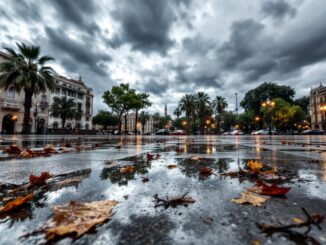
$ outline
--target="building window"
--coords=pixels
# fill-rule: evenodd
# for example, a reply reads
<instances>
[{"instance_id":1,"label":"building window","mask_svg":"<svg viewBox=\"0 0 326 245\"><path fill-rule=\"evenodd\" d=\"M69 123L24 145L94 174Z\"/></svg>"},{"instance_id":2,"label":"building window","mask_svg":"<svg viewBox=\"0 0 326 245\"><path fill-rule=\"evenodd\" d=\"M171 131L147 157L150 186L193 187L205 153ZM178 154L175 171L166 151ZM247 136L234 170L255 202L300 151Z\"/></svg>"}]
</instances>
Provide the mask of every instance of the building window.
<instances>
[{"instance_id":1,"label":"building window","mask_svg":"<svg viewBox=\"0 0 326 245\"><path fill-rule=\"evenodd\" d=\"M85 129L88 130L89 128L89 124L87 122L85 125Z\"/></svg>"},{"instance_id":2,"label":"building window","mask_svg":"<svg viewBox=\"0 0 326 245\"><path fill-rule=\"evenodd\" d=\"M10 87L7 92L7 97L10 98L14 98L15 96L15 91L13 87Z\"/></svg>"},{"instance_id":3,"label":"building window","mask_svg":"<svg viewBox=\"0 0 326 245\"><path fill-rule=\"evenodd\" d=\"M56 94L60 94L61 90L60 92L61 89L57 87L56 90Z\"/></svg>"},{"instance_id":4,"label":"building window","mask_svg":"<svg viewBox=\"0 0 326 245\"><path fill-rule=\"evenodd\" d=\"M82 93L78 93L78 99L83 99L83 94Z\"/></svg>"}]
</instances>

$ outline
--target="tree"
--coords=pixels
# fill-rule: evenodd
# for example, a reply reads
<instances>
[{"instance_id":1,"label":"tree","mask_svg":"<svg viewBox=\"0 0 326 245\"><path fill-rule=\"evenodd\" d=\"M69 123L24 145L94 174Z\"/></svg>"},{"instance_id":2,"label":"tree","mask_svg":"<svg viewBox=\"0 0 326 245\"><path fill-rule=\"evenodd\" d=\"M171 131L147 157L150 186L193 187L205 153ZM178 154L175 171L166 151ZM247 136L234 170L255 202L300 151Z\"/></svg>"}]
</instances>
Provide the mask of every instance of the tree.
<instances>
[{"instance_id":1,"label":"tree","mask_svg":"<svg viewBox=\"0 0 326 245\"><path fill-rule=\"evenodd\" d=\"M154 123L154 127L155 131L158 129L161 116L160 115L157 111L156 113L154 113L153 117Z\"/></svg>"},{"instance_id":2,"label":"tree","mask_svg":"<svg viewBox=\"0 0 326 245\"><path fill-rule=\"evenodd\" d=\"M221 127L222 127L224 131L228 131L232 129L230 128L236 124L236 115L231 111L224 111L221 115Z\"/></svg>"},{"instance_id":3,"label":"tree","mask_svg":"<svg viewBox=\"0 0 326 245\"><path fill-rule=\"evenodd\" d=\"M179 102L179 106L181 110L185 112L187 127L187 132L189 135L190 131L190 118L193 112L195 104L194 100L194 96L190 94L187 94L183 96Z\"/></svg>"},{"instance_id":4,"label":"tree","mask_svg":"<svg viewBox=\"0 0 326 245\"><path fill-rule=\"evenodd\" d=\"M121 120L122 116L128 108L129 104L125 102L128 101L127 97L130 96L130 91L129 84L121 84L118 86L113 86L111 90L112 91L105 91L102 97L104 101L104 103L108 105L110 109L111 108L112 112L116 114L119 120L119 134L121 134L121 130L122 124Z\"/></svg>"},{"instance_id":5,"label":"tree","mask_svg":"<svg viewBox=\"0 0 326 245\"><path fill-rule=\"evenodd\" d=\"M139 119L142 125L142 132L145 133L145 127L146 123L150 118L150 114L149 116L148 112L142 111L141 112L139 116Z\"/></svg>"},{"instance_id":6,"label":"tree","mask_svg":"<svg viewBox=\"0 0 326 245\"><path fill-rule=\"evenodd\" d=\"M221 96L216 96L212 103L213 109L216 115L217 123L218 134L220 131L220 127L221 115L227 107L228 105L225 99Z\"/></svg>"},{"instance_id":7,"label":"tree","mask_svg":"<svg viewBox=\"0 0 326 245\"><path fill-rule=\"evenodd\" d=\"M149 96L149 94L145 93L137 93L139 94L135 94L134 101L132 107L134 108L132 108L135 112L135 124L134 133L137 134L137 130L138 114L139 110L146 108L152 105L148 98Z\"/></svg>"},{"instance_id":8,"label":"tree","mask_svg":"<svg viewBox=\"0 0 326 245\"><path fill-rule=\"evenodd\" d=\"M178 120L182 112L179 106L178 107L174 109L173 113L177 118Z\"/></svg>"},{"instance_id":9,"label":"tree","mask_svg":"<svg viewBox=\"0 0 326 245\"><path fill-rule=\"evenodd\" d=\"M92 119L93 124L100 125L105 129L109 126L116 126L119 124L119 120L118 117L107 111L104 111L102 110L98 112Z\"/></svg>"},{"instance_id":10,"label":"tree","mask_svg":"<svg viewBox=\"0 0 326 245\"><path fill-rule=\"evenodd\" d=\"M276 98L280 98L287 102L292 103L295 93L294 89L289 86L282 86L278 85L275 83L269 83L265 82L260 85L254 89L248 91L243 99L240 103L240 107L241 105L245 110L249 110L253 111L255 115L261 115L261 110L260 112L261 104L262 102L267 100L267 98L272 99Z\"/></svg>"},{"instance_id":11,"label":"tree","mask_svg":"<svg viewBox=\"0 0 326 245\"><path fill-rule=\"evenodd\" d=\"M210 111L210 107L211 101L210 103L210 98L207 93L203 92L198 92L198 93L194 95L194 101L196 106L197 112L199 119L199 127L201 134L204 134L204 127L205 119L208 115Z\"/></svg>"},{"instance_id":12,"label":"tree","mask_svg":"<svg viewBox=\"0 0 326 245\"><path fill-rule=\"evenodd\" d=\"M244 131L246 133L250 133L251 131L254 127L255 122L254 118L255 116L254 112L248 110L242 113L237 116L237 122Z\"/></svg>"},{"instance_id":13,"label":"tree","mask_svg":"<svg viewBox=\"0 0 326 245\"><path fill-rule=\"evenodd\" d=\"M296 99L293 104L296 105L300 106L302 109L304 113L304 116L307 121L310 121L310 97L308 96L303 96L303 97Z\"/></svg>"},{"instance_id":14,"label":"tree","mask_svg":"<svg viewBox=\"0 0 326 245\"><path fill-rule=\"evenodd\" d=\"M32 97L34 95L54 89L55 85L54 78L54 70L49 66L44 66L48 62L54 60L54 58L47 56L40 57L40 47L36 46L30 46L23 43L17 45L19 53L10 48L5 48L9 57L8 61L2 63L0 67L0 87L6 90L12 86L16 92L24 91L24 116L22 134L28 134L31 132L30 117L30 112L32 105Z\"/></svg>"},{"instance_id":15,"label":"tree","mask_svg":"<svg viewBox=\"0 0 326 245\"><path fill-rule=\"evenodd\" d=\"M76 111L75 107L76 105L73 99L71 98L69 99L65 96L60 98L59 97L55 97L54 99L54 103L52 104L50 109L51 113L51 116L56 117L60 117L62 121L62 128L64 128L67 119L73 119L75 115Z\"/></svg>"}]
</instances>

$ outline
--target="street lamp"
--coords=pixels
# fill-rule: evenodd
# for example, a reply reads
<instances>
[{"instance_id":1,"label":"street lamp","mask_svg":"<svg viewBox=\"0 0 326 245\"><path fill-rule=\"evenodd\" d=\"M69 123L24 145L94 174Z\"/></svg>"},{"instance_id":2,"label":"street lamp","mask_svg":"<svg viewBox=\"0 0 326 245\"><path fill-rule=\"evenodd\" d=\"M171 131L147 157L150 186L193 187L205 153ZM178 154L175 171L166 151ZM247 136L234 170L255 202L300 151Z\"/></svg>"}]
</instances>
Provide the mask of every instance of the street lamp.
<instances>
[{"instance_id":1,"label":"street lamp","mask_svg":"<svg viewBox=\"0 0 326 245\"><path fill-rule=\"evenodd\" d=\"M271 124L271 115L270 111L272 107L273 108L275 106L275 102L270 100L269 97L267 100L262 103L262 107L266 108L268 113L268 123L269 131L269 135L272 135Z\"/></svg>"}]
</instances>

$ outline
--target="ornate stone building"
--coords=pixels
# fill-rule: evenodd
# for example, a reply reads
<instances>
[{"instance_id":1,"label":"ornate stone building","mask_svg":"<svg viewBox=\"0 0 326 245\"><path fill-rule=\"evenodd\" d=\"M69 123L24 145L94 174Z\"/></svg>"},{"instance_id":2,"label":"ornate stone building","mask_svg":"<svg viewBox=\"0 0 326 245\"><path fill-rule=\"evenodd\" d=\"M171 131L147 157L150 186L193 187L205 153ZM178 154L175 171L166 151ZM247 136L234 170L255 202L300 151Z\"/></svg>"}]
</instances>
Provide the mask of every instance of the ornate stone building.
<instances>
[{"instance_id":1,"label":"ornate stone building","mask_svg":"<svg viewBox=\"0 0 326 245\"><path fill-rule=\"evenodd\" d=\"M153 133L154 131L154 122L153 117L151 114L150 117L148 121L146 123L144 128L144 132L142 132L142 126L140 122L138 122L137 127L137 129L141 134L146 133ZM127 117L127 131L132 133L134 132L135 124L135 113L129 113ZM124 116L123 118L122 116L122 132L124 132L125 126Z\"/></svg>"},{"instance_id":2,"label":"ornate stone building","mask_svg":"<svg viewBox=\"0 0 326 245\"><path fill-rule=\"evenodd\" d=\"M310 101L311 121L311 128L314 129L326 130L326 88L321 82L320 86L311 89L310 94Z\"/></svg>"},{"instance_id":3,"label":"ornate stone building","mask_svg":"<svg viewBox=\"0 0 326 245\"><path fill-rule=\"evenodd\" d=\"M30 125L32 133L36 133L43 134L47 133L49 129L61 127L61 119L57 118L51 117L50 107L53 102L55 97L60 97L67 96L67 98L73 98L76 104L76 109L82 112L82 116L80 120L67 120L66 124L66 128L92 129L93 99L93 93L92 88L86 86L81 79L77 80L67 78L59 75L55 75L56 88L52 91L46 91L46 92L33 97L33 101L31 111ZM22 128L24 113L24 92L16 93L12 87L7 90L0 90L0 129L2 134L13 134L22 132ZM0 63L5 61L8 57L6 54L0 51Z\"/></svg>"}]
</instances>

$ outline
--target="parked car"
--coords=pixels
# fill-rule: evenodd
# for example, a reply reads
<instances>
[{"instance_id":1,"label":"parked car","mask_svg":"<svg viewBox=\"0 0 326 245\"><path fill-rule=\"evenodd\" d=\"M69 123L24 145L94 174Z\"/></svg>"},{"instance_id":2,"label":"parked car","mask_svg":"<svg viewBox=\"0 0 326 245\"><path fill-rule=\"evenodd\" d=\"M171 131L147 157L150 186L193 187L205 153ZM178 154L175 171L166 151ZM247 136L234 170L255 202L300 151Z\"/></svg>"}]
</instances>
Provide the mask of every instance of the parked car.
<instances>
[{"instance_id":1,"label":"parked car","mask_svg":"<svg viewBox=\"0 0 326 245\"><path fill-rule=\"evenodd\" d=\"M231 130L230 135L243 135L244 133L240 130L237 129L232 131Z\"/></svg>"},{"instance_id":2,"label":"parked car","mask_svg":"<svg viewBox=\"0 0 326 245\"><path fill-rule=\"evenodd\" d=\"M230 135L230 131L226 131L225 133L224 131L222 135Z\"/></svg>"},{"instance_id":3,"label":"parked car","mask_svg":"<svg viewBox=\"0 0 326 245\"><path fill-rule=\"evenodd\" d=\"M323 135L325 132L321 130L313 129L309 129L311 130L304 130L302 133L306 135Z\"/></svg>"},{"instance_id":4,"label":"parked car","mask_svg":"<svg viewBox=\"0 0 326 245\"><path fill-rule=\"evenodd\" d=\"M156 130L155 135L170 135L170 131L167 129L161 129L157 131Z\"/></svg>"},{"instance_id":5,"label":"parked car","mask_svg":"<svg viewBox=\"0 0 326 245\"><path fill-rule=\"evenodd\" d=\"M267 129L260 129L262 130L258 130L251 133L251 135L268 135L269 134L269 130Z\"/></svg>"},{"instance_id":6,"label":"parked car","mask_svg":"<svg viewBox=\"0 0 326 245\"><path fill-rule=\"evenodd\" d=\"M170 133L172 135L186 135L186 132L183 130L175 130Z\"/></svg>"}]
</instances>

